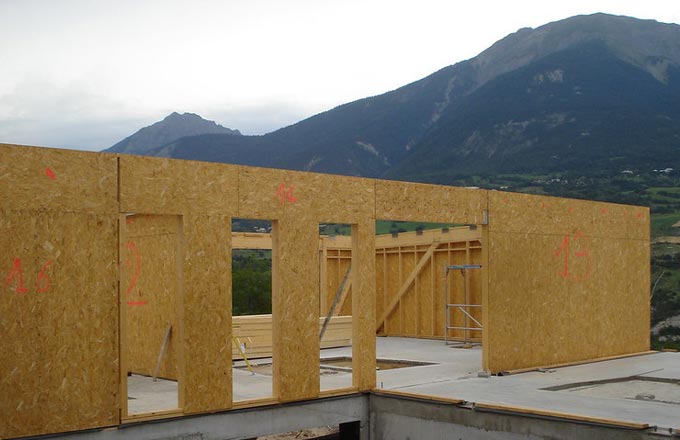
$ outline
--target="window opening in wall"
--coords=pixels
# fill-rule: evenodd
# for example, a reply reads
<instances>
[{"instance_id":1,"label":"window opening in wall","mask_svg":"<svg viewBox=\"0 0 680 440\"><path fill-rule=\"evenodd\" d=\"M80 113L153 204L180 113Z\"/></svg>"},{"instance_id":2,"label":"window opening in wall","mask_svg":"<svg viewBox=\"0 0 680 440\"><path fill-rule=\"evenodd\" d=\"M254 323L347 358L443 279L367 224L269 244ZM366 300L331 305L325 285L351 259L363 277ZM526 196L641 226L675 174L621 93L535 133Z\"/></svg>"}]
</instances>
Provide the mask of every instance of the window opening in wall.
<instances>
[{"instance_id":1,"label":"window opening in wall","mask_svg":"<svg viewBox=\"0 0 680 440\"><path fill-rule=\"evenodd\" d=\"M232 222L232 331L233 383L233 398L235 402L272 397L272 346L273 342L272 325L272 221L262 220L234 218Z\"/></svg>"},{"instance_id":2,"label":"window opening in wall","mask_svg":"<svg viewBox=\"0 0 680 440\"><path fill-rule=\"evenodd\" d=\"M178 310L181 306L183 261L182 246L182 216L139 214L128 213L121 220L120 292L121 298L121 339L122 355L123 415L134 415L176 410L182 407L181 388L179 384L182 372L181 324L178 319Z\"/></svg>"},{"instance_id":3,"label":"window opening in wall","mask_svg":"<svg viewBox=\"0 0 680 440\"><path fill-rule=\"evenodd\" d=\"M350 224L334 224L324 223L319 225L319 300L320 308L319 312L320 370L320 390L325 391L352 387L352 370L351 366L352 342L352 229ZM347 362L337 362L344 358Z\"/></svg>"}]
</instances>

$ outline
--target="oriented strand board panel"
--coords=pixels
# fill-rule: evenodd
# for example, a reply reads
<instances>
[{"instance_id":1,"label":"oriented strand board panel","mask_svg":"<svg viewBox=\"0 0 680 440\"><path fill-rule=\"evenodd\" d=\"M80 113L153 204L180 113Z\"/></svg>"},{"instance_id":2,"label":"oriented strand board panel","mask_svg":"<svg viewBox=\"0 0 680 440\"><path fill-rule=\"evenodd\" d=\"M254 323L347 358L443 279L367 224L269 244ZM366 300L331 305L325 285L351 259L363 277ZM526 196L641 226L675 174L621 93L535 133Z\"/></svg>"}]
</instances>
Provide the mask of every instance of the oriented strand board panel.
<instances>
[{"instance_id":1,"label":"oriented strand board panel","mask_svg":"<svg viewBox=\"0 0 680 440\"><path fill-rule=\"evenodd\" d=\"M183 248L184 252L182 305L183 313L180 317L180 337L183 342L185 366L184 378L185 402L184 413L195 413L230 408L232 404L231 337L232 328L231 317L232 302L231 287L231 218L225 216L188 214L183 217Z\"/></svg>"},{"instance_id":2,"label":"oriented strand board panel","mask_svg":"<svg viewBox=\"0 0 680 440\"><path fill-rule=\"evenodd\" d=\"M273 289L272 307L273 321L273 396L281 401L303 400L318 397L320 381L319 376L319 293L318 279L319 275L318 252L318 222L303 217L293 216L282 219L273 223L272 279Z\"/></svg>"},{"instance_id":3,"label":"oriented strand board panel","mask_svg":"<svg viewBox=\"0 0 680 440\"><path fill-rule=\"evenodd\" d=\"M126 365L129 372L151 376L155 373L158 358L168 326L172 326L171 335L160 364L159 377L174 379L178 378L177 369L178 322L177 317L177 261L179 249L180 217L171 215L140 215L126 216L121 270L126 272L123 277L126 284L123 289L127 331L124 347L127 351Z\"/></svg>"},{"instance_id":4,"label":"oriented strand board panel","mask_svg":"<svg viewBox=\"0 0 680 440\"><path fill-rule=\"evenodd\" d=\"M517 194L491 193L490 200L488 295L485 304L488 314L484 335L484 367L492 372L557 364L649 350L649 216L646 208L600 204L593 202L535 197ZM609 214L615 215L615 227L611 226ZM524 228L517 220L522 218L528 219ZM541 219L543 223L529 222L529 218ZM630 234L629 238L623 238L622 229Z\"/></svg>"},{"instance_id":5,"label":"oriented strand board panel","mask_svg":"<svg viewBox=\"0 0 680 440\"><path fill-rule=\"evenodd\" d=\"M487 209L487 197L488 191L477 189L470 189L405 182L375 180L375 219L382 219L412 221L422 221L448 223L481 224L484 220L483 211Z\"/></svg>"},{"instance_id":6,"label":"oriented strand board panel","mask_svg":"<svg viewBox=\"0 0 680 440\"><path fill-rule=\"evenodd\" d=\"M288 217L300 216L321 223L356 223L358 219L373 215L375 199L374 181L369 179L261 168L239 167L239 216L244 218L277 219L284 215Z\"/></svg>"},{"instance_id":7,"label":"oriented strand board panel","mask_svg":"<svg viewBox=\"0 0 680 440\"><path fill-rule=\"evenodd\" d=\"M591 201L491 191L489 195L490 210L489 215L489 232L510 232L563 235L567 229L573 233L580 232L585 235L612 238L635 239L649 239L649 209L645 207L615 204Z\"/></svg>"},{"instance_id":8,"label":"oriented strand board panel","mask_svg":"<svg viewBox=\"0 0 680 440\"><path fill-rule=\"evenodd\" d=\"M118 213L117 194L117 157L114 155L32 147L23 147L0 144L0 192L3 196L2 201L2 208L41 210L51 210L63 212L83 212Z\"/></svg>"},{"instance_id":9,"label":"oriented strand board panel","mask_svg":"<svg viewBox=\"0 0 680 440\"><path fill-rule=\"evenodd\" d=\"M118 221L116 215L12 210L2 207L0 214L0 362L0 438L11 438L111 426L119 423L118 366L118 296L117 239Z\"/></svg>"},{"instance_id":10,"label":"oriented strand board panel","mask_svg":"<svg viewBox=\"0 0 680 440\"><path fill-rule=\"evenodd\" d=\"M193 212L230 214L235 216L238 204L238 167L232 165L125 155L120 155L120 212L166 214L179 214Z\"/></svg>"},{"instance_id":11,"label":"oriented strand board panel","mask_svg":"<svg viewBox=\"0 0 680 440\"><path fill-rule=\"evenodd\" d=\"M352 306L352 376L353 386L361 391L367 391L376 387L376 351L375 328L376 312L375 303L376 299L375 254L375 218L367 218L352 226L352 245L353 263L362 270L352 271L352 287L353 291Z\"/></svg>"}]
</instances>

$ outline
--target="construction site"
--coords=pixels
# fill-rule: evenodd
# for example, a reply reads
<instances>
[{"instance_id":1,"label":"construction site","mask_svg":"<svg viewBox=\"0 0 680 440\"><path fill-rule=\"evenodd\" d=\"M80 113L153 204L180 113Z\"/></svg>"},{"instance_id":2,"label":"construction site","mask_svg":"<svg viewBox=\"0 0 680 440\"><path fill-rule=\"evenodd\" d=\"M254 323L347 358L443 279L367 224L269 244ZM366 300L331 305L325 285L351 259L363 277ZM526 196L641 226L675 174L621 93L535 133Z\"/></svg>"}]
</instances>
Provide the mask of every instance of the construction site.
<instances>
[{"instance_id":1,"label":"construction site","mask_svg":"<svg viewBox=\"0 0 680 440\"><path fill-rule=\"evenodd\" d=\"M342 439L636 439L680 437L680 353L650 351L650 210L644 207L486 190L190 161L0 144L0 267L3 273L0 300L0 439L47 437L82 439L244 439L329 426ZM266 252L271 261L271 314L236 315L232 300L232 261L236 252ZM376 221L421 222L445 226L409 232L376 233ZM272 231L232 232L232 219L268 220ZM349 235L321 234L328 225L344 225Z\"/></svg>"}]
</instances>

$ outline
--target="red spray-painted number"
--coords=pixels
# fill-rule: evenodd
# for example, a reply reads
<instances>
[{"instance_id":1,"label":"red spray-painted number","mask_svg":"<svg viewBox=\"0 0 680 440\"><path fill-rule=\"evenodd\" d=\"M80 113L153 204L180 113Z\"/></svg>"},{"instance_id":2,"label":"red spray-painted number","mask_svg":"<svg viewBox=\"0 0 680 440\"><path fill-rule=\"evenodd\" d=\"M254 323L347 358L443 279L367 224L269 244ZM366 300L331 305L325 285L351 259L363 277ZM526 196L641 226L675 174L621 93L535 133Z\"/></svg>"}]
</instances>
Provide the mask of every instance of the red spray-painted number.
<instances>
[{"instance_id":1,"label":"red spray-painted number","mask_svg":"<svg viewBox=\"0 0 680 440\"><path fill-rule=\"evenodd\" d=\"M587 239L579 232L573 235L566 235L562 238L560 246L554 251L554 256L558 257L562 257L563 265L563 269L557 273L561 278L569 279L580 282L590 277L592 266L592 259L588 247Z\"/></svg>"},{"instance_id":2,"label":"red spray-painted number","mask_svg":"<svg viewBox=\"0 0 680 440\"><path fill-rule=\"evenodd\" d=\"M12 269L9 274L5 279L6 285L10 287L13 283L17 284L15 291L23 294L29 292L28 288L24 286L23 273L22 266L20 258L15 258L14 260ZM51 261L47 261L42 267L37 276L36 285L36 291L39 293L43 293L50 289L50 279L47 270L51 263Z\"/></svg>"},{"instance_id":3,"label":"red spray-painted number","mask_svg":"<svg viewBox=\"0 0 680 440\"><path fill-rule=\"evenodd\" d=\"M280 204L285 204L286 202L293 203L298 201L293 194L295 187L294 185L291 185L286 188L286 184L282 182L278 187L277 191L275 196L279 199Z\"/></svg>"},{"instance_id":4,"label":"red spray-painted number","mask_svg":"<svg viewBox=\"0 0 680 440\"><path fill-rule=\"evenodd\" d=\"M133 273L129 284L126 291L127 304L131 306L137 306L144 305L149 302L145 300L134 301L130 299L133 291L137 283L140 274L141 266L141 257L139 252L136 246L131 240L126 243L126 248L131 251L134 259L133 262L129 260L126 261L126 266L131 267L134 265Z\"/></svg>"}]
</instances>

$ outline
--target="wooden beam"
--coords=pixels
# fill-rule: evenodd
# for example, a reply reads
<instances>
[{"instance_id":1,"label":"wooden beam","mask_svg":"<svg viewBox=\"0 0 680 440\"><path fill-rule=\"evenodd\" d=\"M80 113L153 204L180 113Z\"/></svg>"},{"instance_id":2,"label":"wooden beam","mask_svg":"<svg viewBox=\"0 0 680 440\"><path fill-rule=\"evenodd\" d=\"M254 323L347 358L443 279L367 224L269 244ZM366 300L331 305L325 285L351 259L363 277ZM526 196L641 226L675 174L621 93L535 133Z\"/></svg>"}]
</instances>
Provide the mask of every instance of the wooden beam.
<instances>
[{"instance_id":1,"label":"wooden beam","mask_svg":"<svg viewBox=\"0 0 680 440\"><path fill-rule=\"evenodd\" d=\"M339 297L338 303L333 312L331 316L340 316L340 313L343 307L349 292L352 285L351 277L350 277L344 285ZM348 272L349 274L349 267Z\"/></svg>"},{"instance_id":2,"label":"wooden beam","mask_svg":"<svg viewBox=\"0 0 680 440\"><path fill-rule=\"evenodd\" d=\"M351 269L351 264L347 270L341 283L337 290L332 304L328 313L327 313L320 331L319 340L322 340L327 327L330 320L333 316L336 316L336 310L341 310L343 304L351 283L351 277L350 279Z\"/></svg>"},{"instance_id":3,"label":"wooden beam","mask_svg":"<svg viewBox=\"0 0 680 440\"><path fill-rule=\"evenodd\" d=\"M153 381L156 382L160 371L161 365L172 331L172 324L169 324L166 331L159 353L157 360L155 369L153 375Z\"/></svg>"},{"instance_id":4,"label":"wooden beam","mask_svg":"<svg viewBox=\"0 0 680 440\"><path fill-rule=\"evenodd\" d=\"M376 322L376 331L378 331L388 317L393 311L401 299L409 289L415 280L418 274L421 272L425 265L431 258L435 250L439 245L441 243L432 243L430 246L406 280L402 285L396 295L385 309L381 316Z\"/></svg>"}]
</instances>

